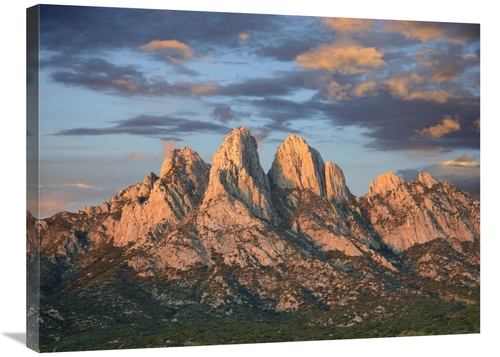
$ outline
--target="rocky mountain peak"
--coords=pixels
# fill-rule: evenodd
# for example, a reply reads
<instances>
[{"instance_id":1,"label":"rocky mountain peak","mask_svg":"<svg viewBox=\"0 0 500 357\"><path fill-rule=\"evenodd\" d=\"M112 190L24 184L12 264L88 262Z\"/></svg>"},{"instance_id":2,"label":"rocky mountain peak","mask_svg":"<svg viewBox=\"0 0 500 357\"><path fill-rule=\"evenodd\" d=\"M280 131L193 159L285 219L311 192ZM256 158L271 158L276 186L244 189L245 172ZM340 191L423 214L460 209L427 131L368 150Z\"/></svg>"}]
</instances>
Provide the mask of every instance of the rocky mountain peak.
<instances>
[{"instance_id":1,"label":"rocky mountain peak","mask_svg":"<svg viewBox=\"0 0 500 357\"><path fill-rule=\"evenodd\" d=\"M432 187L439 182L438 180L433 177L428 173L424 172L418 174L418 181L419 182L428 188L430 188Z\"/></svg>"},{"instance_id":2,"label":"rocky mountain peak","mask_svg":"<svg viewBox=\"0 0 500 357\"><path fill-rule=\"evenodd\" d=\"M369 191L369 195L379 195L383 196L387 194L387 192L394 190L405 182L404 180L392 172L388 172L378 176L376 180L370 182Z\"/></svg>"},{"instance_id":3,"label":"rocky mountain peak","mask_svg":"<svg viewBox=\"0 0 500 357\"><path fill-rule=\"evenodd\" d=\"M246 127L237 127L227 135L223 143L213 156L209 182L204 201L204 206L216 204L219 199L224 198L232 204L236 201L243 204L249 211L253 215L273 223L277 223L277 216L271 202L269 181L260 164L256 140Z\"/></svg>"},{"instance_id":4,"label":"rocky mountain peak","mask_svg":"<svg viewBox=\"0 0 500 357\"><path fill-rule=\"evenodd\" d=\"M192 149L188 147L184 147L182 148L177 148L169 152L163 163L160 173L160 178L165 178L169 176L174 172L183 172L189 174L193 174L196 176L201 171L205 171L210 168L210 165L204 162L196 152Z\"/></svg>"},{"instance_id":5,"label":"rocky mountain peak","mask_svg":"<svg viewBox=\"0 0 500 357\"><path fill-rule=\"evenodd\" d=\"M279 147L275 155L275 157L268 175L272 185L282 189L298 188L299 189L308 189L324 198L326 191L325 186L325 164L318 151L310 147L304 139L296 135L290 135Z\"/></svg>"},{"instance_id":6,"label":"rocky mountain peak","mask_svg":"<svg viewBox=\"0 0 500 357\"><path fill-rule=\"evenodd\" d=\"M325 174L326 196L328 199L333 200L340 201L344 199L347 199L352 195L346 184L345 177L343 172L338 165L332 162L325 162Z\"/></svg>"},{"instance_id":7,"label":"rocky mountain peak","mask_svg":"<svg viewBox=\"0 0 500 357\"><path fill-rule=\"evenodd\" d=\"M244 127L237 127L227 135L223 143L213 157L212 161L213 165L221 169L232 166L244 168L247 170L256 171L257 175L261 169L257 149L257 142L248 129Z\"/></svg>"},{"instance_id":8,"label":"rocky mountain peak","mask_svg":"<svg viewBox=\"0 0 500 357\"><path fill-rule=\"evenodd\" d=\"M50 218L39 220L26 212L27 254L27 272L32 272L30 287L39 284L42 294L34 295L40 302L40 327L46 341L53 340L50 351L73 336L90 336L88 326L105 326L95 330L97 345L109 347L110 334L127 328L139 337L145 328L159 327L158 331L171 331L175 345L183 343L175 332L181 321L192 321L202 314L208 331L222 323L222 330L212 331L215 343L220 341L219 331L229 331L230 342L236 337L230 333L231 321L248 321L256 330L247 330L262 343L255 318L276 327L277 336L285 335L277 322L286 320L287 336L294 336L297 325L305 322L324 337L325 326L346 336L353 331L364 331L373 323L394 326L401 323L401 315L410 323L417 318L415 334L424 333L418 311L429 308L428 326L455 326L453 332L462 333L463 318L470 322L474 312L479 330L480 236L480 203L451 184L421 172L417 181L405 181L390 171L370 183L369 194L358 198L349 193L341 167L331 162L324 163L319 153L298 136L292 135L278 148L271 171L266 175L260 165L256 141L247 128L239 127L229 133L214 156L212 166L208 165L190 148L174 149L165 159L159 176L149 173L143 180L124 189L108 202L73 213L61 212ZM454 303L459 309L437 321L437 305L448 311ZM186 335L187 342L198 341ZM355 330L341 330L352 325Z\"/></svg>"}]
</instances>

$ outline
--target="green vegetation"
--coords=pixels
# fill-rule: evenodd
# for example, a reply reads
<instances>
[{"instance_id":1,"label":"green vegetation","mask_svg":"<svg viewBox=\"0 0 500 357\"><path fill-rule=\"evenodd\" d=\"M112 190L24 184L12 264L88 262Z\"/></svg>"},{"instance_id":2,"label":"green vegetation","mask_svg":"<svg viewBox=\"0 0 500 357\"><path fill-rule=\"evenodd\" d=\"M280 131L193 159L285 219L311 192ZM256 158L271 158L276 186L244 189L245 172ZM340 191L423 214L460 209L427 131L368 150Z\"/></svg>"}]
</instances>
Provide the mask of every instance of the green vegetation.
<instances>
[{"instance_id":1,"label":"green vegetation","mask_svg":"<svg viewBox=\"0 0 500 357\"><path fill-rule=\"evenodd\" d=\"M315 300L311 292L303 291L313 303L312 307L299 312L278 312L272 309L265 309L257 297L242 291L242 296L247 295L248 301L242 304L227 301L218 307L202 301L201 282L182 283L178 281L135 281L123 268L117 272L118 278L114 282L43 296L41 302L43 307L40 345L42 351L64 351L199 345L230 344L342 339L474 333L479 333L479 288L454 288L430 281L420 286L420 291L428 293L421 296L409 294L403 299L396 301L380 316L349 324L345 309L332 309ZM441 288L469 303L454 300L444 301L437 296ZM163 298L158 296L159 291L163 294Z\"/></svg>"}]
</instances>

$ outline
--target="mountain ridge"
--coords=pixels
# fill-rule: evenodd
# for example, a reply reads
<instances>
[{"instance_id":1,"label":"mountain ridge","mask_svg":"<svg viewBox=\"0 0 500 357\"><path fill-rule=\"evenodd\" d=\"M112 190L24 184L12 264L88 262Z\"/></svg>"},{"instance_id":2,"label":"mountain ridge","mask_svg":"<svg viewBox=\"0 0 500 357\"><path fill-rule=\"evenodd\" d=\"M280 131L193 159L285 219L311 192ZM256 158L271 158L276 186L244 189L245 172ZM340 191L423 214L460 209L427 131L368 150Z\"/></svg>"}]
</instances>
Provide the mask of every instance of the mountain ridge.
<instances>
[{"instance_id":1,"label":"mountain ridge","mask_svg":"<svg viewBox=\"0 0 500 357\"><path fill-rule=\"evenodd\" d=\"M237 127L228 135L214 156L212 165L205 163L195 151L189 148L174 149L165 159L159 176L150 172L142 182L130 186L99 206L90 206L74 213L64 212L38 221L27 211L27 254L31 257L36 246L56 271L62 294L74 295L74 289L104 289L125 275L154 297L155 302L180 314L194 304L213 316L220 316L219 309L230 315L249 309L258 313L283 312L306 316L310 323L343 326L384 319L404 310L404 302L410 297L419 301L422 296L434 296L441 301L450 296L446 291L428 287L431 282L452 282L451 289L478 289L480 281L479 270L480 204L463 191L426 173L421 173L416 181L406 181L391 172L383 174L371 182L368 193L360 197L353 195L348 188L341 168L332 162L324 162L319 152L297 135L289 136L278 149L271 169L265 174L260 164L256 141L247 128ZM175 284L180 284L193 294L188 300L173 293ZM59 271L67 266L77 275L69 277ZM467 300L466 296L456 295L458 299Z\"/></svg>"}]
</instances>

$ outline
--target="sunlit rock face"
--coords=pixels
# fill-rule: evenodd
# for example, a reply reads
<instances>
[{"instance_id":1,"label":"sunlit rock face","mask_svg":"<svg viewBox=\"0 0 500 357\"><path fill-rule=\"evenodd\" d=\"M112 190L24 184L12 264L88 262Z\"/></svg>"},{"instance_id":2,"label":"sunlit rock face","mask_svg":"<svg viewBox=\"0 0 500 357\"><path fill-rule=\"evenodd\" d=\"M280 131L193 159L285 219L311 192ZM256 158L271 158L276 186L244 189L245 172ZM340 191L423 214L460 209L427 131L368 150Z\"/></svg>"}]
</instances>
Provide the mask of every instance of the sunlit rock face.
<instances>
[{"instance_id":1,"label":"sunlit rock face","mask_svg":"<svg viewBox=\"0 0 500 357\"><path fill-rule=\"evenodd\" d=\"M325 162L325 173L326 195L327 198L338 202L349 199L352 195L349 189L346 184L345 178L343 172L338 165L332 162Z\"/></svg>"},{"instance_id":2,"label":"sunlit rock face","mask_svg":"<svg viewBox=\"0 0 500 357\"><path fill-rule=\"evenodd\" d=\"M231 206L230 211L236 212L241 205L248 210L249 214L262 219L272 224L277 224L278 218L271 202L269 181L261 166L257 149L257 142L248 129L243 127L239 127L230 132L213 157L209 183L203 202L203 208L216 206L222 204ZM225 209L221 208L219 214ZM224 214L219 218L224 219Z\"/></svg>"},{"instance_id":3,"label":"sunlit rock face","mask_svg":"<svg viewBox=\"0 0 500 357\"><path fill-rule=\"evenodd\" d=\"M277 150L271 169L266 176L260 164L256 141L247 128L239 127L229 133L213 157L213 166L208 165L190 148L175 149L165 158L159 174L149 173L143 181L125 188L107 202L74 213L62 212L43 220L37 220L27 211L28 254L39 249L50 259L76 262L92 274L84 276L87 285L105 282L104 274L97 281L92 272L93 262L106 260L110 251L119 249L120 266L109 259L110 265L101 270L115 279L115 269L126 266L136 277L160 277L166 281L190 281L202 294L204 303L209 301L230 305L236 301L244 305L241 291L245 291L256 299L269 299L269 309L302 311L313 306L329 309L343 309L361 296L369 302L395 298L410 285L404 278L419 276L439 281L454 278L462 284L479 285L479 202L457 188L422 172L416 181L406 181L390 171L372 181L366 196L356 197L350 192L341 168L332 162L324 162L319 153L298 136L290 135ZM181 306L184 302L173 299L172 303ZM356 292L360 286L364 289L362 296ZM365 314L374 313L370 307Z\"/></svg>"},{"instance_id":4,"label":"sunlit rock face","mask_svg":"<svg viewBox=\"0 0 500 357\"><path fill-rule=\"evenodd\" d=\"M382 235L382 240L399 250L405 250L416 244L422 244L438 238L442 238L448 241L472 241L480 235L479 218L479 202L449 183L436 179L427 173L421 173L416 181L405 181L393 173L389 172L379 176L376 180L371 182L369 192L365 197L369 216L374 228Z\"/></svg>"},{"instance_id":5,"label":"sunlit rock face","mask_svg":"<svg viewBox=\"0 0 500 357\"><path fill-rule=\"evenodd\" d=\"M325 185L325 164L319 152L309 146L304 139L296 135L290 135L279 147L277 151L271 168L268 174L273 187L284 189L308 189L320 196L325 197L326 192Z\"/></svg>"}]
</instances>

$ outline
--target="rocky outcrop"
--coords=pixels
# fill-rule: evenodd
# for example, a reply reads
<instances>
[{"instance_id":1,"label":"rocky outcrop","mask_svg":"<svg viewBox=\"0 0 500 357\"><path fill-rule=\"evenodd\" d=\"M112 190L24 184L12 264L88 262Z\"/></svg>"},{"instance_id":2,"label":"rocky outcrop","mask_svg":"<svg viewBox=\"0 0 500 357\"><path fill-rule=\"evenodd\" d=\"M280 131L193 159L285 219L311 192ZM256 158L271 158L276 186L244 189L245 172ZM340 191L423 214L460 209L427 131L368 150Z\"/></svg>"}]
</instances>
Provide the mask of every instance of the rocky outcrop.
<instances>
[{"instance_id":1,"label":"rocky outcrop","mask_svg":"<svg viewBox=\"0 0 500 357\"><path fill-rule=\"evenodd\" d=\"M73 213L61 212L48 219L37 220L27 212L28 250L35 251L39 243L41 251L54 261L60 256L76 261L92 274L93 262L104 262L112 251L115 260L101 272L115 277L125 270L139 277L154 276L170 283L177 281L195 281L204 301L241 301L243 292L251 297L252 305L259 299L268 299L268 309L301 310L320 307L324 311L344 308L360 297L377 304L389 296L395 299L416 281L404 281L405 277L427 277L440 282L452 277L460 284L471 287L479 285L479 203L452 185L424 173L415 181L406 181L393 173L383 174L370 183L368 194L362 197L353 196L347 187L343 171L333 162L324 163L319 153L296 135L289 136L278 149L269 174L265 174L260 164L256 141L247 128L239 127L229 133L213 158L213 166L208 165L190 148L174 149L165 159L159 175L150 172L142 181L123 190L108 202ZM84 276L87 284L105 281L92 275ZM366 314L372 313L378 305L370 306Z\"/></svg>"},{"instance_id":2,"label":"rocky outcrop","mask_svg":"<svg viewBox=\"0 0 500 357\"><path fill-rule=\"evenodd\" d=\"M448 241L473 241L480 236L479 217L479 202L474 200L468 195L454 186L434 178L427 173L421 173L417 181L407 182L391 172L379 176L376 180L371 182L369 192L364 198L370 219L374 227L381 236L383 241L396 249L403 251L416 244L422 244L438 238L442 238Z\"/></svg>"},{"instance_id":3,"label":"rocky outcrop","mask_svg":"<svg viewBox=\"0 0 500 357\"><path fill-rule=\"evenodd\" d=\"M397 192L398 188L404 183L403 179L391 172L388 172L381 175L375 180L370 182L368 195L373 196L378 195L385 196L389 192Z\"/></svg>"},{"instance_id":4,"label":"rocky outcrop","mask_svg":"<svg viewBox=\"0 0 500 357\"><path fill-rule=\"evenodd\" d=\"M352 195L348 187L347 187L343 171L341 170L339 166L332 162L325 162L325 174L326 196L328 199L340 202L344 200L348 200Z\"/></svg>"},{"instance_id":5,"label":"rocky outcrop","mask_svg":"<svg viewBox=\"0 0 500 357\"><path fill-rule=\"evenodd\" d=\"M248 129L243 127L238 127L228 134L222 145L213 156L209 184L203 202L201 210L210 209L224 225L234 223L243 211L247 210L249 215L262 219L274 225L279 221L271 201L269 181L261 166L257 149L257 142ZM234 215L239 212L238 216Z\"/></svg>"},{"instance_id":6,"label":"rocky outcrop","mask_svg":"<svg viewBox=\"0 0 500 357\"><path fill-rule=\"evenodd\" d=\"M116 244L123 245L147 238L146 234L152 230L166 232L170 231L182 223L191 212L196 209L201 202L208 184L210 165L206 164L193 149L187 148L173 149L164 160L159 178L153 173L148 174L143 182L129 187L110 200L110 215L103 222L107 234L113 236Z\"/></svg>"},{"instance_id":7,"label":"rocky outcrop","mask_svg":"<svg viewBox=\"0 0 500 357\"><path fill-rule=\"evenodd\" d=\"M272 186L278 189L307 189L324 198L326 193L325 184L325 164L319 152L309 146L304 139L296 135L290 135L279 147L275 155L275 157L268 175Z\"/></svg>"},{"instance_id":8,"label":"rocky outcrop","mask_svg":"<svg viewBox=\"0 0 500 357\"><path fill-rule=\"evenodd\" d=\"M41 244L52 256L57 255L73 257L82 251L82 247L89 249L96 247L102 242L112 239L116 246L126 246L130 244L141 244L151 239L152 235L156 238L173 230L185 221L201 202L208 184L210 166L203 161L196 152L189 148L183 148L171 151L164 161L160 177L153 173L149 173L142 182L130 186L99 206L87 206L84 210L73 213L67 212L59 213L48 219L39 221L41 232ZM86 244L82 246L82 237Z\"/></svg>"},{"instance_id":9,"label":"rocky outcrop","mask_svg":"<svg viewBox=\"0 0 500 357\"><path fill-rule=\"evenodd\" d=\"M321 156L317 150L309 146L304 139L296 135L290 135L279 147L275 155L275 157L268 175L273 189L280 190L309 190L318 196L326 198L332 201L340 202L348 199L352 196L346 184L343 172L334 162L324 162Z\"/></svg>"}]
</instances>

